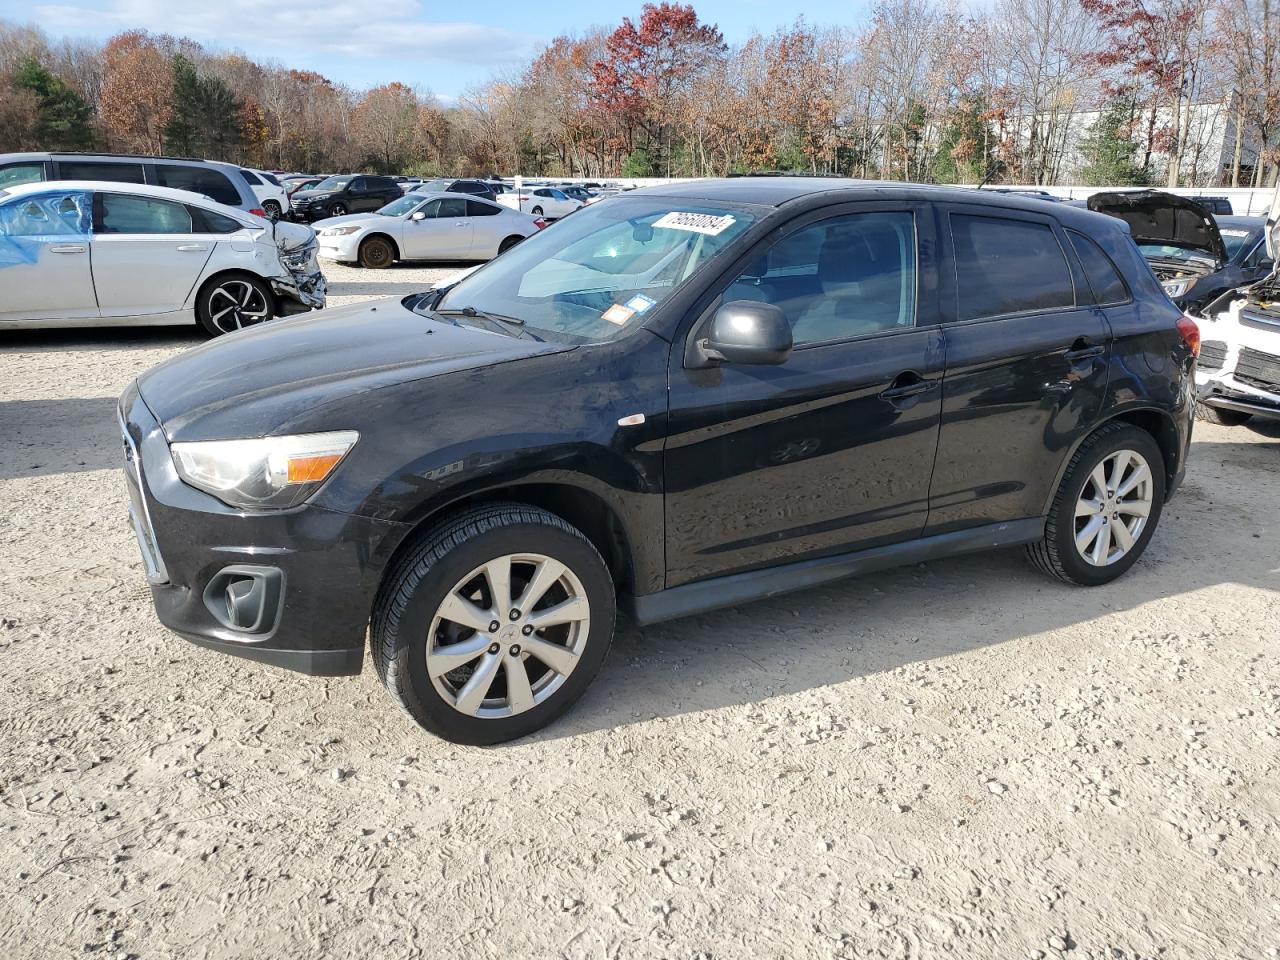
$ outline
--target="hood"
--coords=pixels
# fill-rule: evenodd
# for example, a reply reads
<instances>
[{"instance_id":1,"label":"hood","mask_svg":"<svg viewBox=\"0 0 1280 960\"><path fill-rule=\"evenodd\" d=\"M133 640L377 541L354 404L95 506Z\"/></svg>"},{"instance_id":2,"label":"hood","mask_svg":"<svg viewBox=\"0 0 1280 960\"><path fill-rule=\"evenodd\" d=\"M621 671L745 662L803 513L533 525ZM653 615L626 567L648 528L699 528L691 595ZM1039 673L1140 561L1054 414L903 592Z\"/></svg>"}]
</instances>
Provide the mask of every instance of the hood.
<instances>
[{"instance_id":1,"label":"hood","mask_svg":"<svg viewBox=\"0 0 1280 960\"><path fill-rule=\"evenodd\" d=\"M392 217L386 217L370 213L361 213L359 214L348 214L337 217L325 218L316 222L315 226L316 230L324 229L338 225L355 223L361 225L370 224L376 221L383 224L393 221L398 218Z\"/></svg>"},{"instance_id":2,"label":"hood","mask_svg":"<svg viewBox=\"0 0 1280 960\"><path fill-rule=\"evenodd\" d=\"M370 391L438 375L571 349L573 345L537 342L433 320L406 309L398 298L386 298L275 321L218 338L156 366L138 378L140 392L170 441L256 437L299 430L338 429L324 420L328 406L362 400Z\"/></svg>"},{"instance_id":3,"label":"hood","mask_svg":"<svg viewBox=\"0 0 1280 960\"><path fill-rule=\"evenodd\" d=\"M1213 216L1192 200L1159 191L1097 193L1089 197L1087 203L1088 209L1115 217L1126 222L1135 242L1165 244L1197 252L1213 259L1219 269L1228 259L1227 250Z\"/></svg>"},{"instance_id":4,"label":"hood","mask_svg":"<svg viewBox=\"0 0 1280 960\"><path fill-rule=\"evenodd\" d=\"M337 191L306 189L297 191L291 195L291 200L295 201L307 201L325 198L333 195Z\"/></svg>"}]
</instances>

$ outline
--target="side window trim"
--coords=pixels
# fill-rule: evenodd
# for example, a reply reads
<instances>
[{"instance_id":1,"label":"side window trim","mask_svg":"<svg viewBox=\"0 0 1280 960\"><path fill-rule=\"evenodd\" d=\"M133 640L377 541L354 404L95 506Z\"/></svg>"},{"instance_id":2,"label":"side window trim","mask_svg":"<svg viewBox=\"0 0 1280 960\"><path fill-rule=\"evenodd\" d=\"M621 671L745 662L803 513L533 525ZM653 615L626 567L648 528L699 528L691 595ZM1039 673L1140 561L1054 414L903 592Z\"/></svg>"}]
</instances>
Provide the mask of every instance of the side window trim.
<instances>
[{"instance_id":1,"label":"side window trim","mask_svg":"<svg viewBox=\"0 0 1280 960\"><path fill-rule=\"evenodd\" d=\"M1081 285L1086 282L1072 252L1067 251L1062 227L1054 217L1017 209L1006 209L966 203L952 203L939 206L938 234L945 245L945 258L949 265L947 272L952 289L947 301L948 315L940 316L940 323L946 326L983 323L1006 320L1012 318L1050 315L1068 310L1088 309L1092 304L1082 302ZM1058 306L1011 312L969 319L960 319L959 312L960 280L958 262L951 223L952 215L1023 221L1048 227L1052 233L1070 273L1073 287L1073 304L1069 306Z\"/></svg>"}]
</instances>

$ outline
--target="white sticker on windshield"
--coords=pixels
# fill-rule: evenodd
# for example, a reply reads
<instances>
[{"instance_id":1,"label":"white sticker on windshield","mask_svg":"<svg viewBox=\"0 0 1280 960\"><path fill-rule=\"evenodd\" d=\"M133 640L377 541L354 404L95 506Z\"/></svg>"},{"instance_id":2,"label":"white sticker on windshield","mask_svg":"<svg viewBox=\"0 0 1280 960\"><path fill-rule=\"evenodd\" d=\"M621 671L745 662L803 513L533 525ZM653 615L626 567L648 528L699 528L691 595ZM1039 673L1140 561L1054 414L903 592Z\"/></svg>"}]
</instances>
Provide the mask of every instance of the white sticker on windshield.
<instances>
[{"instance_id":1,"label":"white sticker on windshield","mask_svg":"<svg viewBox=\"0 0 1280 960\"><path fill-rule=\"evenodd\" d=\"M652 227L681 230L715 236L732 226L736 221L732 215L719 216L699 213L673 211L663 216L653 223Z\"/></svg>"},{"instance_id":2,"label":"white sticker on windshield","mask_svg":"<svg viewBox=\"0 0 1280 960\"><path fill-rule=\"evenodd\" d=\"M636 313L642 313L652 307L657 301L643 294L638 294L626 302L625 306Z\"/></svg>"}]
</instances>

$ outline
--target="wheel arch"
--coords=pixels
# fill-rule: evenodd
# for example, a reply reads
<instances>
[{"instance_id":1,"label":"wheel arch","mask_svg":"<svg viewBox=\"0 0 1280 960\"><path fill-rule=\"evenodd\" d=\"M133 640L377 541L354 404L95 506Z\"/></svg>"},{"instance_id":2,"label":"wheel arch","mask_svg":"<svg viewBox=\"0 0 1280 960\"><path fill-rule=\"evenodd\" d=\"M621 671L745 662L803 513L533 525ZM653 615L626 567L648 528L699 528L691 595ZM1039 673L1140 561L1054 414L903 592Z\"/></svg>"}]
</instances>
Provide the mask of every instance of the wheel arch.
<instances>
[{"instance_id":1,"label":"wheel arch","mask_svg":"<svg viewBox=\"0 0 1280 960\"><path fill-rule=\"evenodd\" d=\"M1136 407L1119 411L1093 425L1092 429L1080 436L1065 453L1060 464L1043 511L1048 512L1074 455L1090 436L1106 425L1117 422L1130 424L1143 430L1152 436L1161 452L1165 468L1166 490L1172 492L1179 459L1179 435L1174 416L1170 411L1154 407Z\"/></svg>"},{"instance_id":2,"label":"wheel arch","mask_svg":"<svg viewBox=\"0 0 1280 960\"><path fill-rule=\"evenodd\" d=\"M199 323L200 302L205 292L211 285L232 277L246 277L256 280L265 286L273 302L273 309L278 315L279 311L279 299L272 288L270 279L243 267L237 266L221 268L198 282L193 288L190 305L193 315Z\"/></svg>"},{"instance_id":3,"label":"wheel arch","mask_svg":"<svg viewBox=\"0 0 1280 960\"><path fill-rule=\"evenodd\" d=\"M369 239L382 239L386 241L391 245L396 262L401 260L401 253L398 244L393 236L385 232L379 231L374 231L362 237L357 245L357 256L358 258L360 249Z\"/></svg>"},{"instance_id":4,"label":"wheel arch","mask_svg":"<svg viewBox=\"0 0 1280 960\"><path fill-rule=\"evenodd\" d=\"M414 549L429 532L443 521L462 510L493 503L514 503L539 507L557 516L583 533L603 558L619 593L629 595L634 592L635 576L633 545L621 516L603 497L585 487L569 483L540 481L498 486L456 498L436 506L417 520L413 528L400 541L384 566L379 589L397 568L401 557Z\"/></svg>"}]
</instances>

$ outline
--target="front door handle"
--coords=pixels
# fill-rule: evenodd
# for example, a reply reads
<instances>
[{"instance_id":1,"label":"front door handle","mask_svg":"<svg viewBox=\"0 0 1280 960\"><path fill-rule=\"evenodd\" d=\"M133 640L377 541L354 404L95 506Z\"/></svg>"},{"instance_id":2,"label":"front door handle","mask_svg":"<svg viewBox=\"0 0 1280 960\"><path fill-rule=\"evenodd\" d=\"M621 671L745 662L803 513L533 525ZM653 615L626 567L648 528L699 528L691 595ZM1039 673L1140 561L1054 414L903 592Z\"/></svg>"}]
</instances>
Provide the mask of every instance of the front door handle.
<instances>
[{"instance_id":1,"label":"front door handle","mask_svg":"<svg viewBox=\"0 0 1280 960\"><path fill-rule=\"evenodd\" d=\"M1106 350L1105 344L1094 344L1088 338L1079 337L1065 355L1069 362L1074 363L1102 356Z\"/></svg>"},{"instance_id":2,"label":"front door handle","mask_svg":"<svg viewBox=\"0 0 1280 960\"><path fill-rule=\"evenodd\" d=\"M208 246L206 244L196 243L186 243L184 244L179 244L176 249L181 252L202 252L208 250Z\"/></svg>"},{"instance_id":3,"label":"front door handle","mask_svg":"<svg viewBox=\"0 0 1280 960\"><path fill-rule=\"evenodd\" d=\"M927 380L912 371L907 371L895 378L889 387L879 393L879 397L887 400L894 401L922 394L934 388L936 381Z\"/></svg>"},{"instance_id":4,"label":"front door handle","mask_svg":"<svg viewBox=\"0 0 1280 960\"><path fill-rule=\"evenodd\" d=\"M85 244L56 244L49 247L49 252L57 254L75 254L84 253L86 249Z\"/></svg>"}]
</instances>

